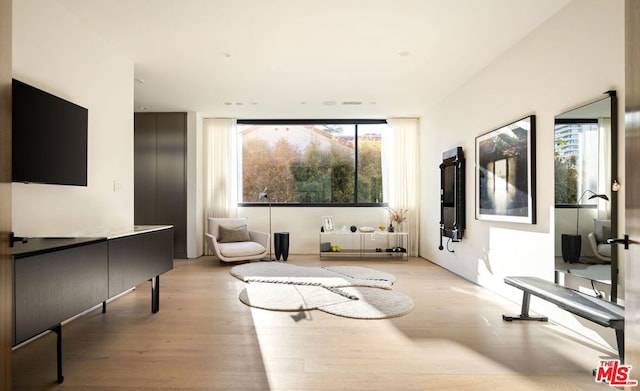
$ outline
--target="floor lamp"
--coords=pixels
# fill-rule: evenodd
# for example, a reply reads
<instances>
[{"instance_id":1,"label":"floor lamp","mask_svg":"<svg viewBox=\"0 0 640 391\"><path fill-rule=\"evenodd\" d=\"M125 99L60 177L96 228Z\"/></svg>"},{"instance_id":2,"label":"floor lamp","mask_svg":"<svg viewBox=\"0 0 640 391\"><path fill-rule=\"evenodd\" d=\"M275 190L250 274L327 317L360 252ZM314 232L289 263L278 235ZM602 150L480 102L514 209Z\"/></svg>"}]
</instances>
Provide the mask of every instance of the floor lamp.
<instances>
[{"instance_id":1,"label":"floor lamp","mask_svg":"<svg viewBox=\"0 0 640 391\"><path fill-rule=\"evenodd\" d=\"M271 201L268 195L268 189L266 188L261 192L259 194L259 199L267 199L269 204L269 261L273 261L272 254L272 244L271 244L273 239L272 236L272 224Z\"/></svg>"}]
</instances>

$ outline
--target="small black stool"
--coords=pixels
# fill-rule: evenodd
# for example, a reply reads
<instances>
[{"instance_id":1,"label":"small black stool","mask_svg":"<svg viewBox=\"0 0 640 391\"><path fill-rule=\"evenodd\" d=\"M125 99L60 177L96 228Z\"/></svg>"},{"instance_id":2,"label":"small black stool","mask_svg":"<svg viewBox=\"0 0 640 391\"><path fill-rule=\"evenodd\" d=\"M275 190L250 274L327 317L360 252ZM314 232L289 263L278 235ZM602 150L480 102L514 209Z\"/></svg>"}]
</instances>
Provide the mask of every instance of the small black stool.
<instances>
[{"instance_id":1,"label":"small black stool","mask_svg":"<svg viewBox=\"0 0 640 391\"><path fill-rule=\"evenodd\" d=\"M289 232L274 232L274 236L275 258L279 261L281 256L286 263L288 257L289 251Z\"/></svg>"}]
</instances>

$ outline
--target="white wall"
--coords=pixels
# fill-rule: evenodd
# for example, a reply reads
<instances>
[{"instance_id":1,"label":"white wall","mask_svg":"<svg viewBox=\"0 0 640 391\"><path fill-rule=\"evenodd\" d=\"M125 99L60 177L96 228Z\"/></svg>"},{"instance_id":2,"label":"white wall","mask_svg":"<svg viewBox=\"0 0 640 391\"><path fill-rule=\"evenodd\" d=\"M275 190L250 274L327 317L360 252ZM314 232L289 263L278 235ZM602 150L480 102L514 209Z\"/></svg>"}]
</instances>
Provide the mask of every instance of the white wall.
<instances>
[{"instance_id":1,"label":"white wall","mask_svg":"<svg viewBox=\"0 0 640 391\"><path fill-rule=\"evenodd\" d=\"M620 108L624 107L624 6L623 0L581 0L574 1L464 85L423 116L421 146L423 161L423 177L437 177L442 152L456 146L463 146L467 160L466 183L466 232L462 242L452 245L455 253L438 250L439 193L436 187L423 184L420 251L422 256L465 278L520 301L521 293L503 284L504 275L535 275L552 280L554 269L554 214L553 123L555 115L577 106L602 97L605 90L616 89L620 98ZM482 221L475 220L475 188L474 181L475 137L529 114L537 115L537 224L533 225ZM624 127L623 110L619 110L620 130ZM625 177L621 166L620 177Z\"/></svg>"},{"instance_id":2,"label":"white wall","mask_svg":"<svg viewBox=\"0 0 640 391\"><path fill-rule=\"evenodd\" d=\"M202 137L203 133L202 130L203 122L202 117L197 113L188 111L187 116L187 258L197 258L203 254L203 212L203 198L202 183L203 163L202 159L203 153L202 147L203 143Z\"/></svg>"},{"instance_id":3,"label":"white wall","mask_svg":"<svg viewBox=\"0 0 640 391\"><path fill-rule=\"evenodd\" d=\"M33 0L19 0L13 4L13 77L88 108L88 187L29 184L12 184L13 210L13 229L19 236L66 236L102 234L132 228L133 221L133 62L117 52L56 2Z\"/></svg>"},{"instance_id":4,"label":"white wall","mask_svg":"<svg viewBox=\"0 0 640 391\"><path fill-rule=\"evenodd\" d=\"M341 229L344 225L348 228L354 225L358 227L365 226L375 227L389 224L388 213L386 209L381 207L286 207L271 207L271 232L290 232L290 254L319 254L319 236L323 216L332 216L336 229ZM240 207L237 216L248 217L250 229L269 233L269 207Z\"/></svg>"}]
</instances>

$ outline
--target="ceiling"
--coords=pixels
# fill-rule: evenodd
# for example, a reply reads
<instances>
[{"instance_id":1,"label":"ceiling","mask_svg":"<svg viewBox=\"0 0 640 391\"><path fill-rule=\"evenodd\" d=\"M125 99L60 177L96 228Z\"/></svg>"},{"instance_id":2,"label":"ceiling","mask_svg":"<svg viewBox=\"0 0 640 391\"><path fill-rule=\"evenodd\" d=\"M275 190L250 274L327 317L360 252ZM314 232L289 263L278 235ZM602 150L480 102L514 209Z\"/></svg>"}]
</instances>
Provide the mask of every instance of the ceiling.
<instances>
[{"instance_id":1,"label":"ceiling","mask_svg":"<svg viewBox=\"0 0 640 391\"><path fill-rule=\"evenodd\" d=\"M441 99L450 94L570 2L569 0L173 0L56 0L135 63L135 111L195 111L207 116L245 118L376 118L418 116Z\"/></svg>"}]
</instances>

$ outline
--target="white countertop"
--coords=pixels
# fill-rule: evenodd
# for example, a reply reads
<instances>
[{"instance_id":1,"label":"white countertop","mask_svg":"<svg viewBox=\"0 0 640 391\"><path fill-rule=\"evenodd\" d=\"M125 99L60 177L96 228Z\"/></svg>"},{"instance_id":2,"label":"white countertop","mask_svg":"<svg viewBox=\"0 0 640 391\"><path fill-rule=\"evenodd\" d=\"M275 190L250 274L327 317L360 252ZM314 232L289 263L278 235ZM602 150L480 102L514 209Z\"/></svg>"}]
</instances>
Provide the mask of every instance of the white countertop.
<instances>
[{"instance_id":1,"label":"white countertop","mask_svg":"<svg viewBox=\"0 0 640 391\"><path fill-rule=\"evenodd\" d=\"M107 235L107 239L113 239L139 234L162 230L169 229L173 227L172 225L135 225L132 230L121 231L117 232L110 233Z\"/></svg>"}]
</instances>

